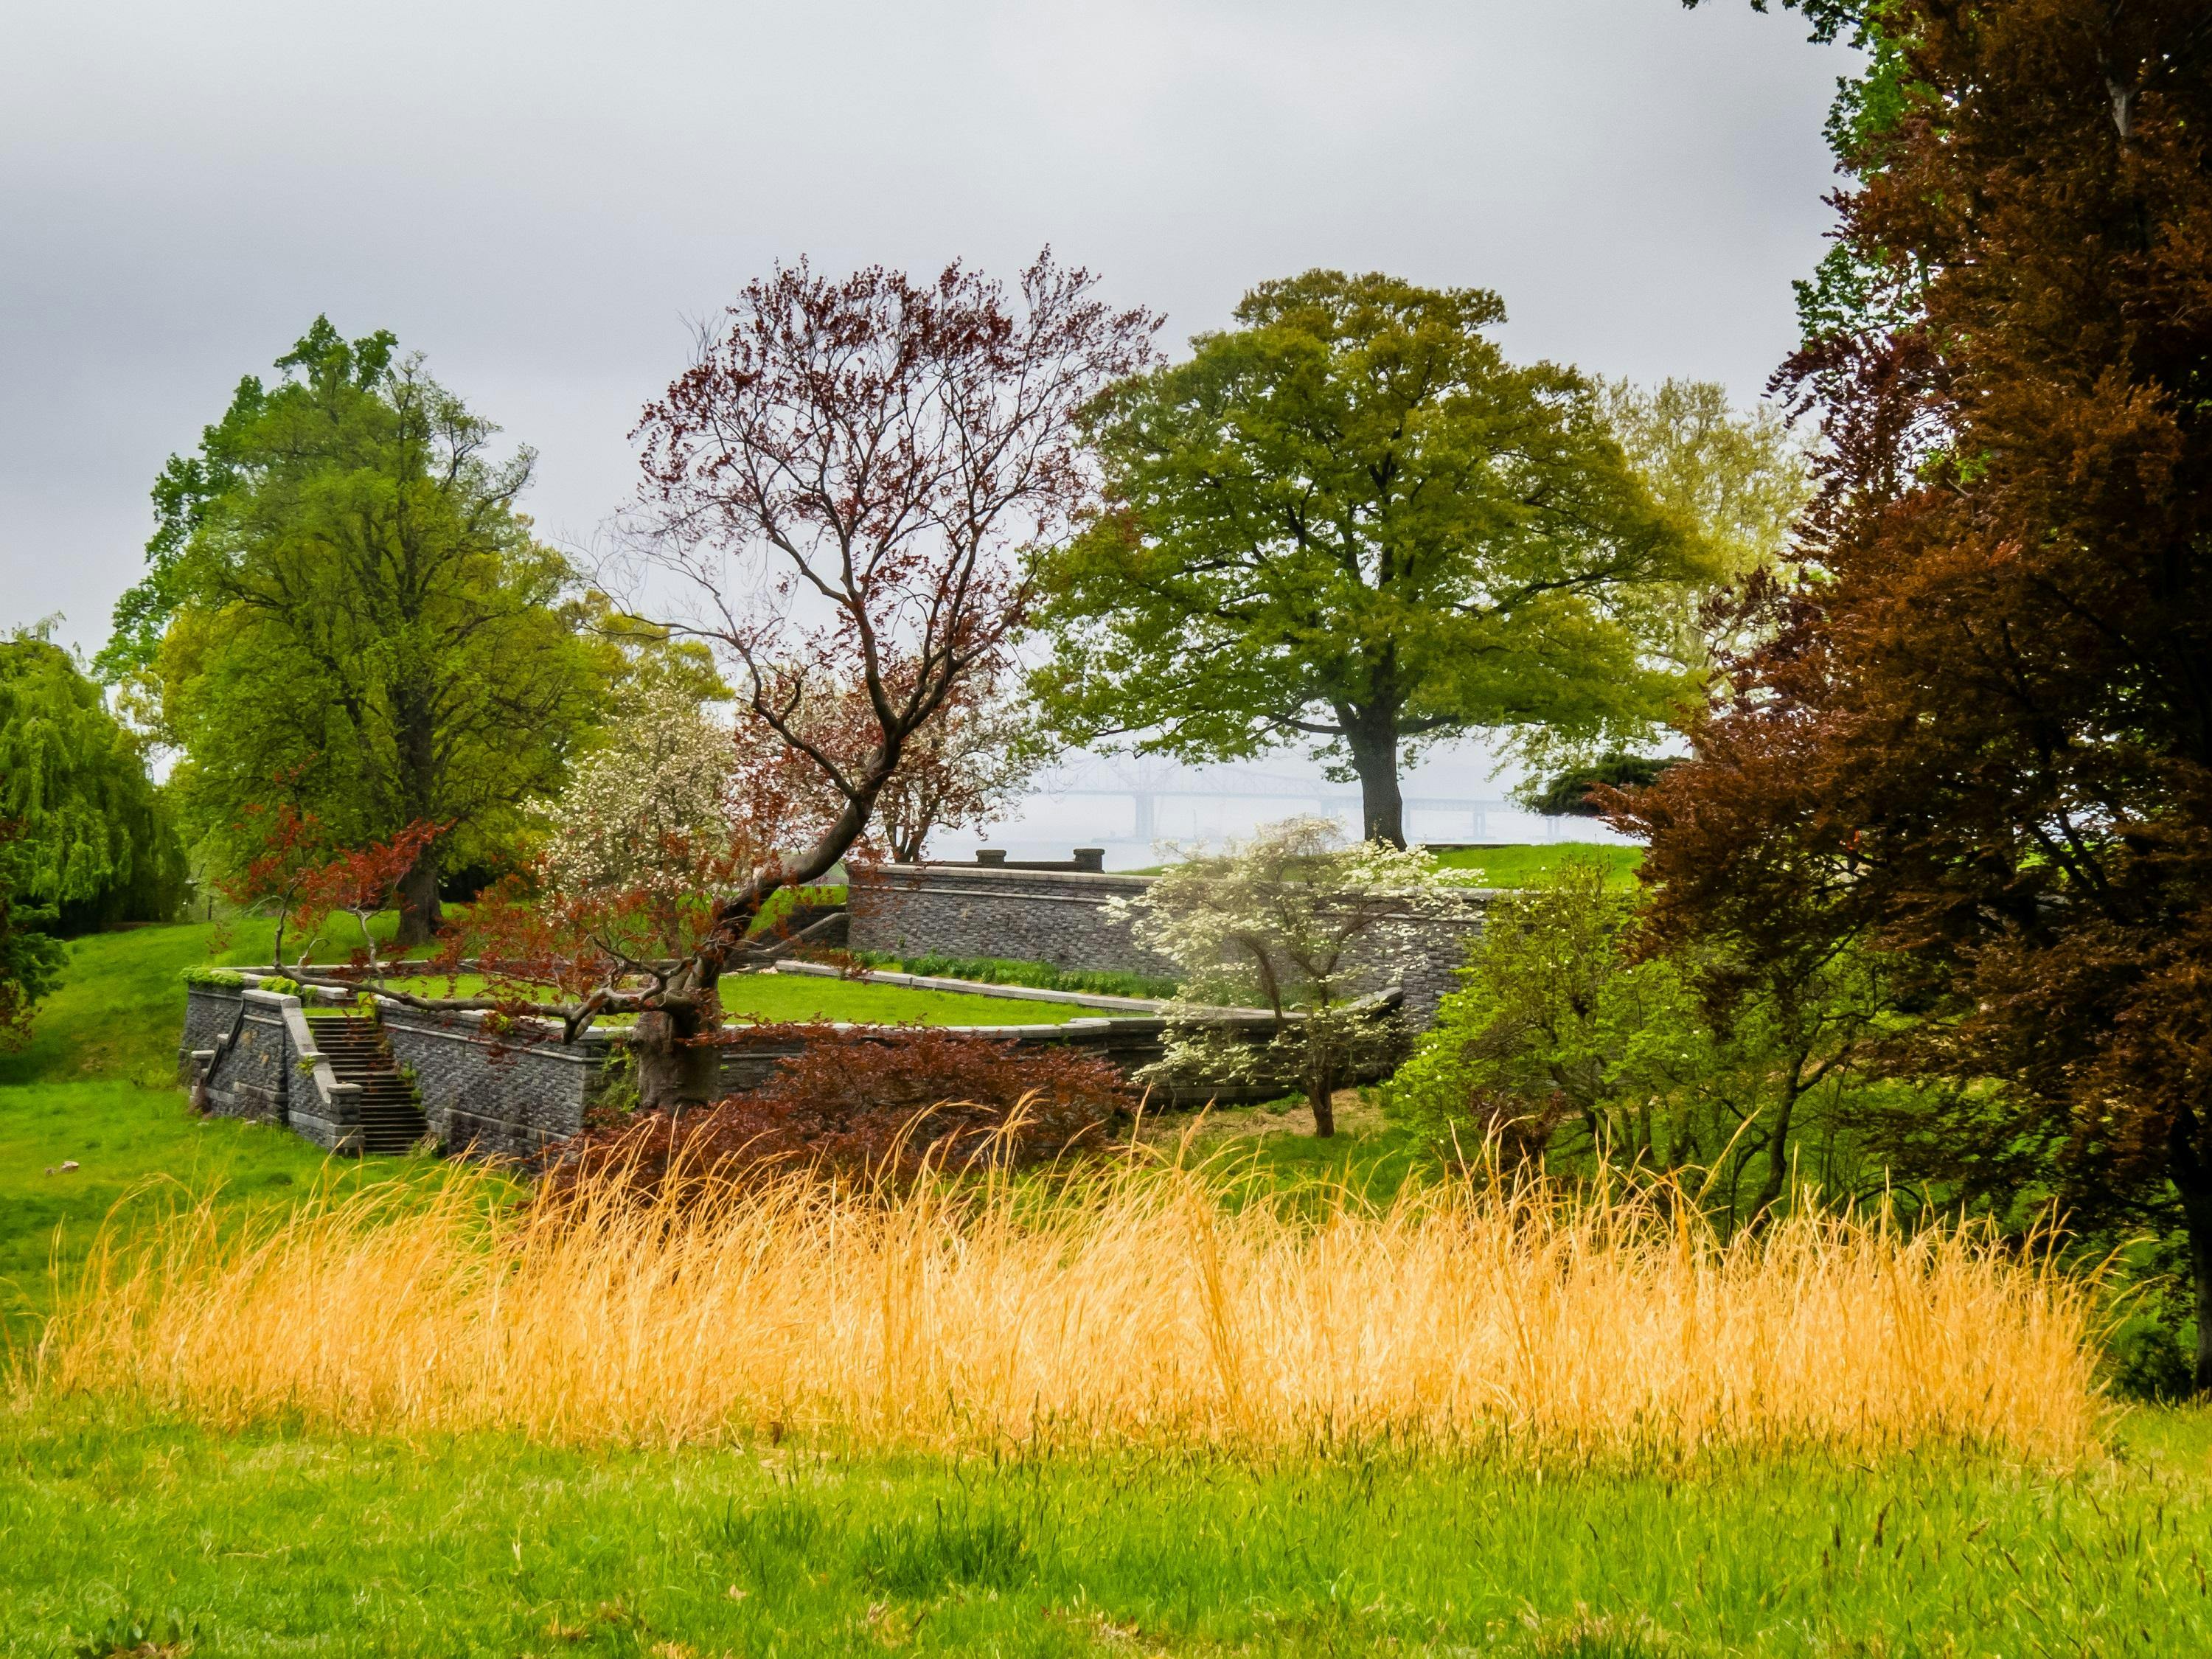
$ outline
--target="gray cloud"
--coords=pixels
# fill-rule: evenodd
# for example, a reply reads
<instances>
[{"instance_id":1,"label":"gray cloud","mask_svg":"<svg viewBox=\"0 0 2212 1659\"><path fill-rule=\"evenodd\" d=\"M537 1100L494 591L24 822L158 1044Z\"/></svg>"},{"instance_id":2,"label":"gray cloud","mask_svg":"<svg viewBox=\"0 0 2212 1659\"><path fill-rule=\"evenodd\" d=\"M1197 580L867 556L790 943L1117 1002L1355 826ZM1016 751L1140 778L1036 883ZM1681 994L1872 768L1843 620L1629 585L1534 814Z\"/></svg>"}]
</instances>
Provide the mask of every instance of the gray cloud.
<instances>
[{"instance_id":1,"label":"gray cloud","mask_svg":"<svg viewBox=\"0 0 2212 1659\"><path fill-rule=\"evenodd\" d=\"M65 610L65 637L96 645L115 594L137 574L153 473L321 310L349 333L390 326L445 380L543 457L532 507L550 534L580 543L628 491L635 411L685 360L690 326L777 257L930 268L954 255L1007 270L1045 244L1104 273L1115 296L1166 310L1175 337L1219 323L1250 282L1322 264L1499 289L1510 307L1510 349L1642 378L1692 374L1753 396L1792 338L1789 283L1818 258L1830 174L1818 124L1844 55L1805 46L1798 23L1724 3L1686 14L1671 0L1376 0L1372 3L149 3L9 8L0 25L0 625Z\"/></svg>"}]
</instances>

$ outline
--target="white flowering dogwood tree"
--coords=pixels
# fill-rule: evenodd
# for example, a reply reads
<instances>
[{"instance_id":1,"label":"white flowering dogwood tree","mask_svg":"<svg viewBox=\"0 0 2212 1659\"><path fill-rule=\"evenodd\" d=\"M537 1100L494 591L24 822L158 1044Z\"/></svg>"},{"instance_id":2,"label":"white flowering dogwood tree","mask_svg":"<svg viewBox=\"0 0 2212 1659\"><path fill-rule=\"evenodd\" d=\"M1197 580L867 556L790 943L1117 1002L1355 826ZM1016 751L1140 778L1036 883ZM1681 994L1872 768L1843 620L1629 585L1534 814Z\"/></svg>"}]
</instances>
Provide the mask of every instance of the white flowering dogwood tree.
<instances>
[{"instance_id":1,"label":"white flowering dogwood tree","mask_svg":"<svg viewBox=\"0 0 2212 1659\"><path fill-rule=\"evenodd\" d=\"M1375 841L1344 846L1338 824L1326 818L1300 817L1273 824L1220 854L1183 852L1141 896L1112 901L1108 908L1130 922L1136 939L1178 964L1182 988L1170 1007L1168 1048L1160 1074L1293 1082L1310 1103L1320 1137L1334 1133L1333 1096L1370 1061L1393 1053L1405 1042L1402 1024L1377 994L1419 953L1435 927L1465 914L1457 883L1433 870L1425 856ZM1264 1007L1274 1015L1273 1037L1263 1046L1246 1043L1206 1016L1224 1006Z\"/></svg>"}]
</instances>

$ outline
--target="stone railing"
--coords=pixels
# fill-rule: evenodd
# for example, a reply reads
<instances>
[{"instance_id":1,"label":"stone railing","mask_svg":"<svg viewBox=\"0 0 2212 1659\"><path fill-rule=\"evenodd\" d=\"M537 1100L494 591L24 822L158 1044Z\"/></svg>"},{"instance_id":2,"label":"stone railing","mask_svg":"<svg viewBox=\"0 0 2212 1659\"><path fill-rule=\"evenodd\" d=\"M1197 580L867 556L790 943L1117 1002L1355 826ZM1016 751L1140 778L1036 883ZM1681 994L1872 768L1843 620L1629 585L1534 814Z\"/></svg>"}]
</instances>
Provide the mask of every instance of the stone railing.
<instances>
[{"instance_id":1,"label":"stone railing","mask_svg":"<svg viewBox=\"0 0 2212 1659\"><path fill-rule=\"evenodd\" d=\"M259 989L258 975L245 975L237 988L194 984L190 988L179 1066L180 1081L191 1088L206 1109L216 1115L282 1125L334 1152L359 1152L360 1127L356 1085L339 1081L317 1044L300 995Z\"/></svg>"}]
</instances>

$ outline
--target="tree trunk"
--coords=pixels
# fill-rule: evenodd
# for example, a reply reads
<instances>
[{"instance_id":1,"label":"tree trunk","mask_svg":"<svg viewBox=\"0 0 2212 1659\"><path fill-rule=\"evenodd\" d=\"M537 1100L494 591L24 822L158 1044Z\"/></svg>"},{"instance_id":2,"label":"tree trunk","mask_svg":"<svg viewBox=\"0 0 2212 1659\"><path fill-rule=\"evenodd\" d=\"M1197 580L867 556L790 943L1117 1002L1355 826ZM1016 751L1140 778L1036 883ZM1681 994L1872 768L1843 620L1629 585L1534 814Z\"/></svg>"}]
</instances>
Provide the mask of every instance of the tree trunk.
<instances>
[{"instance_id":1,"label":"tree trunk","mask_svg":"<svg viewBox=\"0 0 2212 1659\"><path fill-rule=\"evenodd\" d=\"M2197 1142L2198 1119L2194 1111L2182 1110L2169 1133L2170 1173L2181 1203L2190 1254L2197 1332L2193 1367L2193 1387L2199 1396L2212 1392L2212 1170L2208 1170Z\"/></svg>"},{"instance_id":2,"label":"tree trunk","mask_svg":"<svg viewBox=\"0 0 2212 1659\"><path fill-rule=\"evenodd\" d=\"M441 861L435 842L427 848L401 882L398 890L398 921L394 946L401 951L428 943L436 935L442 921L439 890Z\"/></svg>"},{"instance_id":3,"label":"tree trunk","mask_svg":"<svg viewBox=\"0 0 2212 1659\"><path fill-rule=\"evenodd\" d=\"M429 699L420 686L403 688L398 698L398 794L409 823L435 823L438 820L433 807L437 797L437 729ZM415 865L400 884L396 947L402 951L429 942L438 933L441 921L439 887L443 856L439 839L434 836L424 847Z\"/></svg>"},{"instance_id":4,"label":"tree trunk","mask_svg":"<svg viewBox=\"0 0 2212 1659\"><path fill-rule=\"evenodd\" d=\"M1310 1066L1306 1083L1309 1104L1315 1118L1316 1139L1333 1138L1335 1132L1334 1095L1341 1073L1333 1045L1324 1040L1310 1057Z\"/></svg>"},{"instance_id":5,"label":"tree trunk","mask_svg":"<svg viewBox=\"0 0 2212 1659\"><path fill-rule=\"evenodd\" d=\"M1395 723L1383 719L1346 723L1346 742L1362 789L1363 838L1405 848L1403 803L1398 772L1398 753Z\"/></svg>"},{"instance_id":6,"label":"tree trunk","mask_svg":"<svg viewBox=\"0 0 2212 1659\"><path fill-rule=\"evenodd\" d=\"M719 1030L720 1019L702 1017L702 1007L720 1012L719 987L710 984L702 994L681 998L640 1014L635 1030L635 1053L641 1108L648 1110L664 1109L677 1113L706 1105L720 1096L720 1048L702 1040Z\"/></svg>"},{"instance_id":7,"label":"tree trunk","mask_svg":"<svg viewBox=\"0 0 2212 1659\"><path fill-rule=\"evenodd\" d=\"M2193 1364L2193 1384L2197 1395L2212 1394L2212 1202L2191 1206L2187 1228L2192 1273L2197 1332Z\"/></svg>"},{"instance_id":8,"label":"tree trunk","mask_svg":"<svg viewBox=\"0 0 2212 1659\"><path fill-rule=\"evenodd\" d=\"M1785 1081L1777 1120L1765 1149L1766 1155L1765 1177L1747 1218L1751 1224L1762 1225L1783 1194L1789 1172L1790 1128L1802 1088L1798 1078L1802 1062L1794 1063Z\"/></svg>"}]
</instances>

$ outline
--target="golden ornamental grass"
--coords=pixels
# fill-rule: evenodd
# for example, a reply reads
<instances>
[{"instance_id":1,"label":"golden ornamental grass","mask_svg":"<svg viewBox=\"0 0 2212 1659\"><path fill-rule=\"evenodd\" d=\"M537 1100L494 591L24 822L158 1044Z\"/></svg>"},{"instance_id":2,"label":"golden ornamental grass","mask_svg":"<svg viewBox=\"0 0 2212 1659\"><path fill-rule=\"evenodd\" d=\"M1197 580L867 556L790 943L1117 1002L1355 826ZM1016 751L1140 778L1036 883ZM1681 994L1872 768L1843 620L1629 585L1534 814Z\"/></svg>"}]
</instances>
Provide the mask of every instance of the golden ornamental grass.
<instances>
[{"instance_id":1,"label":"golden ornamental grass","mask_svg":"<svg viewBox=\"0 0 2212 1659\"><path fill-rule=\"evenodd\" d=\"M1129 1158L1040 1181L981 1180L876 1193L793 1176L671 1211L589 1186L564 1207L495 1203L480 1177L458 1176L436 1193L313 1200L283 1218L243 1232L204 1201L136 1235L104 1237L23 1373L33 1394L125 1397L228 1427L282 1416L353 1431L510 1431L562 1442L692 1443L804 1437L870 1448L1079 1447L1106 1440L1261 1453L1356 1442L1583 1458L1822 1446L1859 1456L1953 1443L2068 1460L2092 1443L2100 1410L2091 1372L2092 1288L1969 1231L1905 1231L1876 1219L1795 1218L1731 1243L1638 1195L1575 1199L1484 1183L1419 1185L1380 1207L1334 1188L1274 1194L1237 1188L1228 1173Z\"/></svg>"}]
</instances>

